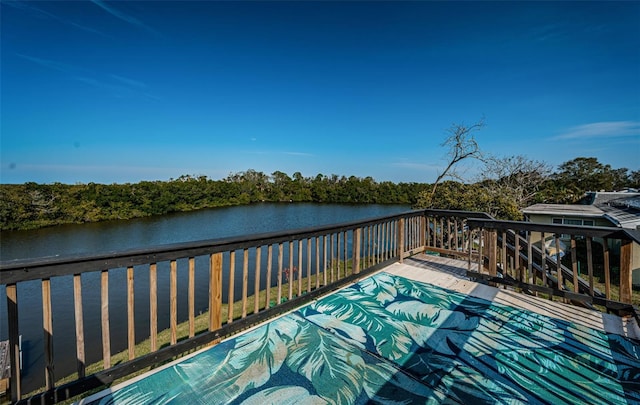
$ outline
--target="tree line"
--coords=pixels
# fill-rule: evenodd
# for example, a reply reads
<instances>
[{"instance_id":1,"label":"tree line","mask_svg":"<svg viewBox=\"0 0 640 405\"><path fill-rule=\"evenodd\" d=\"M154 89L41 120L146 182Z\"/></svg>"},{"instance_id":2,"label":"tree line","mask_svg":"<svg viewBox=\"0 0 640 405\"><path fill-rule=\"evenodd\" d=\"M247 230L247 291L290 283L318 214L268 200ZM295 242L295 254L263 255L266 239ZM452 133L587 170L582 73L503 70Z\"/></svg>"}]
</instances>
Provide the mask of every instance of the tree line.
<instances>
[{"instance_id":1,"label":"tree line","mask_svg":"<svg viewBox=\"0 0 640 405\"><path fill-rule=\"evenodd\" d=\"M520 209L535 202L556 203L576 203L588 190L617 190L628 187L640 188L640 171L630 171L625 168L615 169L601 163L595 158L580 157L562 164L556 172L551 172L548 165L519 156L498 159L486 159L482 177L472 182L453 180L441 182L434 193L434 184L379 182L370 177L343 176L318 174L314 177L305 177L297 171L293 176L277 171L269 175L252 169L232 174L221 180L214 180L207 177L186 175L167 181L149 181L121 184L38 184L33 182L16 185L0 185L0 230L31 229L69 223L80 223L141 217L207 208L263 202L295 202L377 204L406 204L418 208L434 208L488 212L498 218L509 219L521 219Z\"/></svg>"}]
</instances>

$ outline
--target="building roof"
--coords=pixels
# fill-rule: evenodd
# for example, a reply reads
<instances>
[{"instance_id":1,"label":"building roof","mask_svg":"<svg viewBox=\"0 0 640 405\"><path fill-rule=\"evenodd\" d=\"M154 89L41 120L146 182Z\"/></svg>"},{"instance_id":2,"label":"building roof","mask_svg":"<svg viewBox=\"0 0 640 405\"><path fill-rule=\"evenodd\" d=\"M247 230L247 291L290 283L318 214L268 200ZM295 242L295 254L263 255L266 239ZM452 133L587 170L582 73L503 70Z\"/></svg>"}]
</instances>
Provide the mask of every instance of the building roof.
<instances>
[{"instance_id":1,"label":"building roof","mask_svg":"<svg viewBox=\"0 0 640 405\"><path fill-rule=\"evenodd\" d=\"M628 229L640 229L640 193L634 192L592 192L594 193L587 193L586 201L590 204L537 204L524 208L522 212L528 215L546 215L569 216L588 218L602 218L607 220L617 227Z\"/></svg>"},{"instance_id":2,"label":"building roof","mask_svg":"<svg viewBox=\"0 0 640 405\"><path fill-rule=\"evenodd\" d=\"M601 209L592 205L564 204L536 204L521 210L526 214L560 215L566 216L573 215L583 217L592 217L603 218L604 214Z\"/></svg>"}]
</instances>

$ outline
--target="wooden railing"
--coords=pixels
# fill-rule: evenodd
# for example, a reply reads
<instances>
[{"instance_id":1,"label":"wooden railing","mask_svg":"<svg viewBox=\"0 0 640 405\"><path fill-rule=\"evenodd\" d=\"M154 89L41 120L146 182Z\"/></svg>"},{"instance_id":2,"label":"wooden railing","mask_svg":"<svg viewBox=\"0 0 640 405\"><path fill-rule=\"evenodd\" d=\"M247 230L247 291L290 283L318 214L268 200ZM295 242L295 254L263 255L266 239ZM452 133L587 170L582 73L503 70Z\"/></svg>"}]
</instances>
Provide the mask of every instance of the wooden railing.
<instances>
[{"instance_id":1,"label":"wooden railing","mask_svg":"<svg viewBox=\"0 0 640 405\"><path fill-rule=\"evenodd\" d=\"M8 329L11 353L11 400L51 404L109 384L146 368L156 366L297 307L411 255L425 251L468 260L470 277L492 283L509 284L528 292L549 294L589 304L618 305L631 302L631 236L617 229L558 226L495 220L483 213L439 210L419 210L396 215L337 225L227 239L174 244L138 250L58 258L0 262L0 282L6 289ZM31 296L18 296L19 286L38 282L41 297L45 387L41 392L24 400L19 363L20 313L31 310ZM559 245L561 235L570 235L570 241L586 237L589 279L585 281L578 277L577 259L572 259L572 269L568 269L550 255L544 245L538 247L533 239L535 232L553 236ZM60 384L53 355L54 336L66 335L75 342L77 370L71 381ZM619 274L614 271L608 243L604 243L604 272L607 281L605 294L598 291L593 282L593 238L620 241ZM73 291L73 331L56 328L52 297L63 282ZM113 331L126 325L125 360L114 365ZM100 370L87 375L85 347L101 346ZM98 320L100 332L96 341L89 341L85 320ZM614 273L619 279L619 301L610 295L609 281ZM168 317L169 342L159 341L159 326ZM149 353L138 354L136 343L148 341ZM148 320L137 321L140 306L148 307ZM114 293L123 298L122 315L112 308L117 302ZM198 316L196 301L206 302ZM180 319L179 312L186 304L186 319ZM472 271L471 263L478 263L483 271ZM576 258L575 243L571 243L572 257ZM167 310L159 310L159 302L164 302ZM181 325L187 325L183 334L179 332ZM204 319L205 327L195 326Z\"/></svg>"}]
</instances>

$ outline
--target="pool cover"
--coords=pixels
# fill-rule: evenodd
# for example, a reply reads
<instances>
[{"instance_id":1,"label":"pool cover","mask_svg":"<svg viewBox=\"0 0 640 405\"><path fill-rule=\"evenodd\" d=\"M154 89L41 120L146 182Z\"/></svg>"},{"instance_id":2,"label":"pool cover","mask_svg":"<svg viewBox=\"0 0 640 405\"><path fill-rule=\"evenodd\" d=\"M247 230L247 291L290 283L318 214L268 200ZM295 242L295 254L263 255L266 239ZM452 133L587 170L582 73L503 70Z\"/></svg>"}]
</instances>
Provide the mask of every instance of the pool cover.
<instances>
[{"instance_id":1,"label":"pool cover","mask_svg":"<svg viewBox=\"0 0 640 405\"><path fill-rule=\"evenodd\" d=\"M516 308L503 305L386 273L380 273L284 316L226 341L90 402L103 404L182 403L306 404L421 403L616 403L640 403L640 342Z\"/></svg>"}]
</instances>

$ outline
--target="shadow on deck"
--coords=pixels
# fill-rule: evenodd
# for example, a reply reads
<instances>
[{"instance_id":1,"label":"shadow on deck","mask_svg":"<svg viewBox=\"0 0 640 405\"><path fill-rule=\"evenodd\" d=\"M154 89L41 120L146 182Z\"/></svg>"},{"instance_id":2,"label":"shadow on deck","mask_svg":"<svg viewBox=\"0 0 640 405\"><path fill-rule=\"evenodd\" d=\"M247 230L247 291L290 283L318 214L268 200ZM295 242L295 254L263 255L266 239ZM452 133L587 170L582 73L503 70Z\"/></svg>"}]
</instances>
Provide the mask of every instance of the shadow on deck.
<instances>
[{"instance_id":1,"label":"shadow on deck","mask_svg":"<svg viewBox=\"0 0 640 405\"><path fill-rule=\"evenodd\" d=\"M289 313L134 380L87 398L81 403L142 403L176 401L188 403L386 403L390 402L467 403L525 402L530 403L640 403L640 345L638 327L634 321L475 283L466 278L467 262L424 255L419 255L387 267L374 275Z\"/></svg>"}]
</instances>

